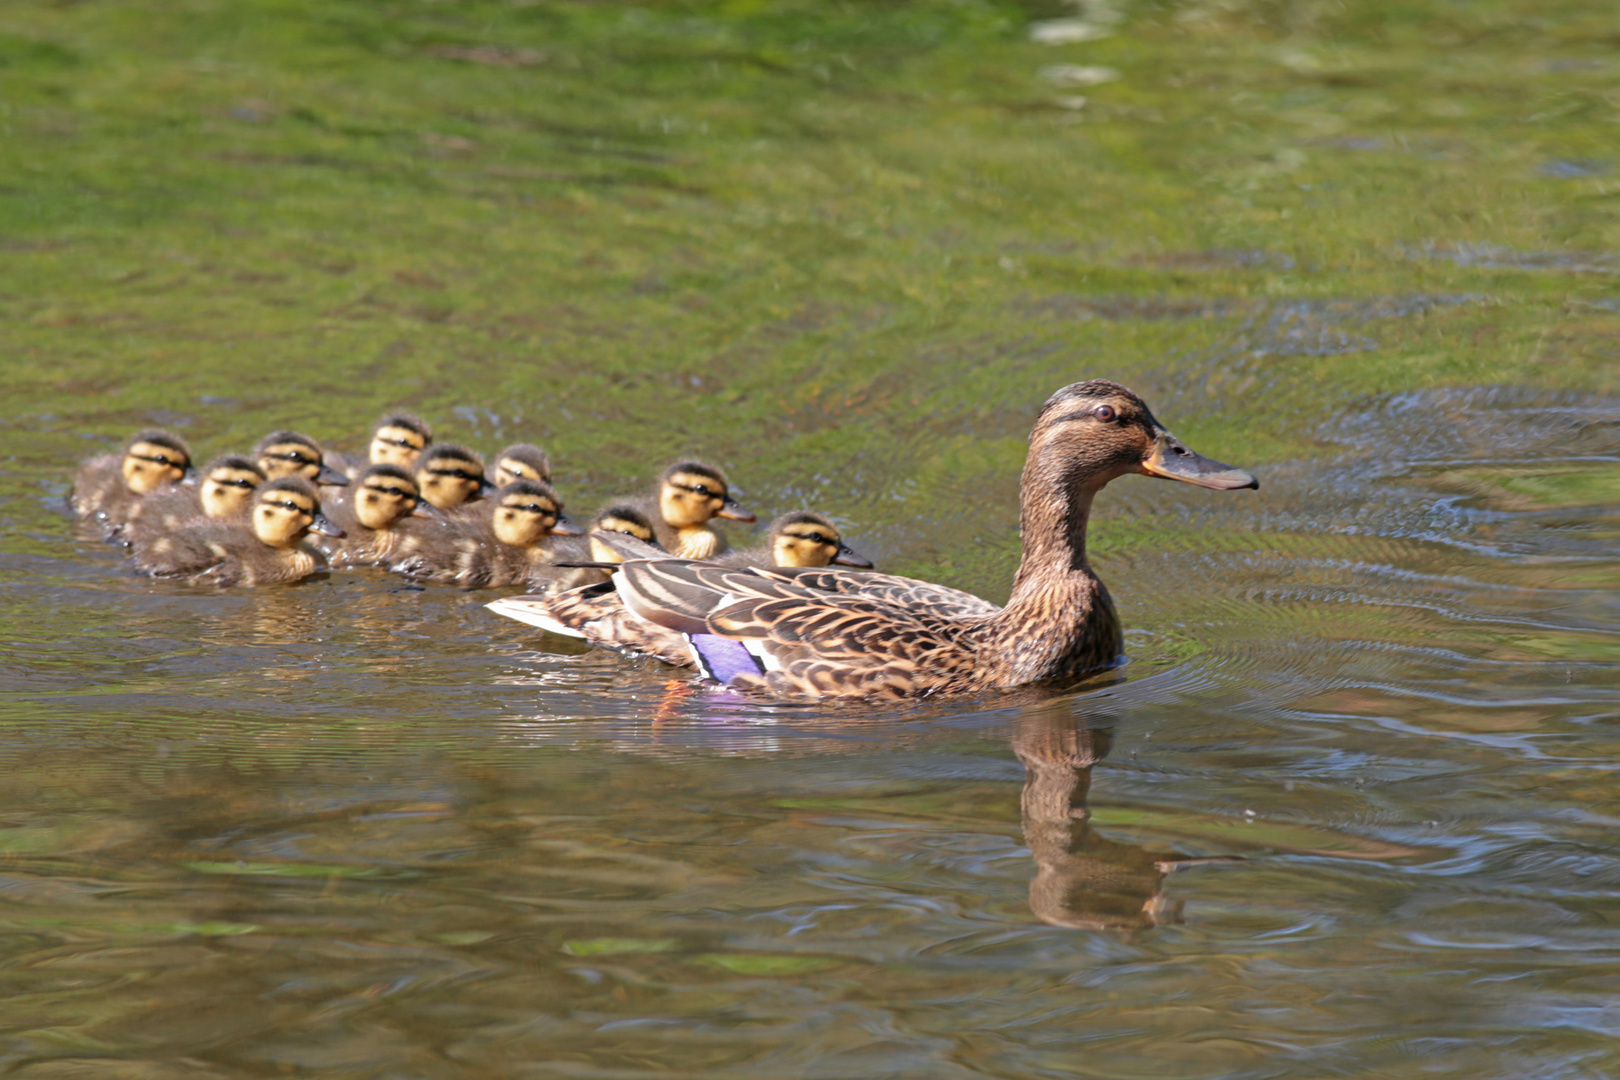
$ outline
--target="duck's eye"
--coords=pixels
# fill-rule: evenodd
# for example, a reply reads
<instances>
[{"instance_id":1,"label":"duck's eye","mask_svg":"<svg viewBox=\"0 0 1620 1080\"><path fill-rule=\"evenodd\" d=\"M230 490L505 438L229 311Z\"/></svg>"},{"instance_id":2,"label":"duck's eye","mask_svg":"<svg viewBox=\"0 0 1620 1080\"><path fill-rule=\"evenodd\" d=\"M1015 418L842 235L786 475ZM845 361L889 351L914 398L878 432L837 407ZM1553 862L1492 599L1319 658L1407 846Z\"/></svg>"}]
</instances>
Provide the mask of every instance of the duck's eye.
<instances>
[{"instance_id":1,"label":"duck's eye","mask_svg":"<svg viewBox=\"0 0 1620 1080\"><path fill-rule=\"evenodd\" d=\"M829 542L821 533L810 534L809 539L813 542L819 544L824 544Z\"/></svg>"},{"instance_id":2,"label":"duck's eye","mask_svg":"<svg viewBox=\"0 0 1620 1080\"><path fill-rule=\"evenodd\" d=\"M1115 420L1117 415L1116 411L1112 406L1106 405L1100 405L1093 412L1094 418L1101 422L1107 423Z\"/></svg>"}]
</instances>

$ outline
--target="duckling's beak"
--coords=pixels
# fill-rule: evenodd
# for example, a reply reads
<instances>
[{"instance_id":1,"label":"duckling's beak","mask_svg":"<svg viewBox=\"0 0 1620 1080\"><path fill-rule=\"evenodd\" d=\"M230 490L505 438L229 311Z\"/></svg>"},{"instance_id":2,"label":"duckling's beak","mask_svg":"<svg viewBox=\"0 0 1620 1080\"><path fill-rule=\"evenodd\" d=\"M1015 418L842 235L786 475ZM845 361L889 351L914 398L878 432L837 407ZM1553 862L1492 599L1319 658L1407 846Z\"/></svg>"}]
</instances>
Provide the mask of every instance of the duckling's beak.
<instances>
[{"instance_id":1,"label":"duckling's beak","mask_svg":"<svg viewBox=\"0 0 1620 1080\"><path fill-rule=\"evenodd\" d=\"M183 485L190 486L195 486L200 479L200 475L195 467L188 466L184 471L179 482Z\"/></svg>"},{"instance_id":2,"label":"duckling's beak","mask_svg":"<svg viewBox=\"0 0 1620 1080\"><path fill-rule=\"evenodd\" d=\"M481 477L479 481L478 494L481 496L487 496L496 492L499 489L485 477Z\"/></svg>"},{"instance_id":3,"label":"duckling's beak","mask_svg":"<svg viewBox=\"0 0 1620 1080\"><path fill-rule=\"evenodd\" d=\"M317 484L333 486L348 486L349 478L344 474L323 463L316 477Z\"/></svg>"},{"instance_id":4,"label":"duckling's beak","mask_svg":"<svg viewBox=\"0 0 1620 1080\"><path fill-rule=\"evenodd\" d=\"M1156 427L1155 447L1141 465L1141 471L1147 475L1181 481L1207 488L1219 490L1241 489L1245 488L1258 489L1258 480L1250 473L1205 457L1190 450L1178 439L1165 429Z\"/></svg>"},{"instance_id":5,"label":"duckling's beak","mask_svg":"<svg viewBox=\"0 0 1620 1080\"><path fill-rule=\"evenodd\" d=\"M755 522L758 518L754 513L746 510L734 499L728 495L724 499L722 508L717 512L717 516L731 520L747 523Z\"/></svg>"},{"instance_id":6,"label":"duckling's beak","mask_svg":"<svg viewBox=\"0 0 1620 1080\"><path fill-rule=\"evenodd\" d=\"M309 531L332 537L340 538L346 535L344 531L322 513L316 512Z\"/></svg>"},{"instance_id":7,"label":"duckling's beak","mask_svg":"<svg viewBox=\"0 0 1620 1080\"><path fill-rule=\"evenodd\" d=\"M559 515L554 525L549 530L552 535L573 536L581 536L586 534L587 530L564 516Z\"/></svg>"},{"instance_id":8,"label":"duckling's beak","mask_svg":"<svg viewBox=\"0 0 1620 1080\"><path fill-rule=\"evenodd\" d=\"M443 517L443 512L426 500L424 499L418 501L409 516L434 517Z\"/></svg>"},{"instance_id":9,"label":"duckling's beak","mask_svg":"<svg viewBox=\"0 0 1620 1080\"><path fill-rule=\"evenodd\" d=\"M874 564L871 560L861 555L840 540L838 547L838 552L832 560L834 564L866 569L873 568Z\"/></svg>"}]
</instances>

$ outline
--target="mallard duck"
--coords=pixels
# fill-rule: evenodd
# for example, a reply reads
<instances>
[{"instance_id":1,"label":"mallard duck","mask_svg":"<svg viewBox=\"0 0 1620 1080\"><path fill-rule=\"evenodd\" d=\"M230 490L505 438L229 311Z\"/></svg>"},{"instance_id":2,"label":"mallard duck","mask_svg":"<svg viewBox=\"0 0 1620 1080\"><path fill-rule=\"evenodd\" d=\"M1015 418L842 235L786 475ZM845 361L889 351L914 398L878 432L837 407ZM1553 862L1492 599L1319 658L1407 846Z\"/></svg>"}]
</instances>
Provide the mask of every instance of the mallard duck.
<instances>
[{"instance_id":1,"label":"mallard duck","mask_svg":"<svg viewBox=\"0 0 1620 1080\"><path fill-rule=\"evenodd\" d=\"M899 697L984 691L1073 678L1116 663L1123 640L1111 599L1086 559L1085 536L1092 500L1109 481L1133 472L1219 489L1257 488L1252 474L1199 456L1158 423L1140 397L1117 383L1097 379L1065 386L1047 401L1034 425L1021 485L1023 555L1008 604L1003 609L962 591L908 578L827 568L733 568L673 559L627 559L612 580L628 615L683 635L702 673L727 686L791 697Z\"/></svg>"},{"instance_id":2,"label":"mallard duck","mask_svg":"<svg viewBox=\"0 0 1620 1080\"><path fill-rule=\"evenodd\" d=\"M520 443L503 448L493 459L493 482L498 488L519 479L525 479L547 483L551 482L551 468L548 455L534 444Z\"/></svg>"},{"instance_id":3,"label":"mallard duck","mask_svg":"<svg viewBox=\"0 0 1620 1080\"><path fill-rule=\"evenodd\" d=\"M321 563L302 542L310 531L338 537L343 532L321 513L316 487L302 477L286 477L268 482L255 491L249 520L212 522L193 526L136 545L131 559L136 568L149 576L184 579L193 583L219 585L261 585L299 580L315 572Z\"/></svg>"},{"instance_id":4,"label":"mallard duck","mask_svg":"<svg viewBox=\"0 0 1620 1080\"><path fill-rule=\"evenodd\" d=\"M723 554L712 561L720 565L736 567L823 567L833 564L870 569L874 564L845 544L837 527L824 516L808 511L796 511L778 517L770 526L766 543L758 547Z\"/></svg>"},{"instance_id":5,"label":"mallard duck","mask_svg":"<svg viewBox=\"0 0 1620 1080\"><path fill-rule=\"evenodd\" d=\"M252 504L254 490L266 480L260 469L244 455L228 454L215 459L201 470L196 488L181 484L167 485L133 505L121 536L129 543L145 543L176 530L212 521L228 520L245 516Z\"/></svg>"},{"instance_id":6,"label":"mallard duck","mask_svg":"<svg viewBox=\"0 0 1620 1080\"><path fill-rule=\"evenodd\" d=\"M564 516L562 502L548 484L520 479L499 489L487 503L485 512L476 516L469 514L453 519L414 521L401 526L400 556L390 568L415 578L448 582L470 587L524 583L537 569L554 563L558 552L545 541L554 536L579 536L584 531Z\"/></svg>"},{"instance_id":7,"label":"mallard duck","mask_svg":"<svg viewBox=\"0 0 1620 1080\"><path fill-rule=\"evenodd\" d=\"M325 455L326 463L354 480L368 464L387 464L409 469L413 467L422 452L432 441L431 428L424 420L412 413L400 411L387 414L378 421L369 437L366 461L349 460L345 456L328 451Z\"/></svg>"},{"instance_id":8,"label":"mallard duck","mask_svg":"<svg viewBox=\"0 0 1620 1080\"><path fill-rule=\"evenodd\" d=\"M465 447L454 444L436 444L422 453L415 466L415 477L422 498L440 510L451 510L496 490L485 478L483 459Z\"/></svg>"},{"instance_id":9,"label":"mallard duck","mask_svg":"<svg viewBox=\"0 0 1620 1080\"><path fill-rule=\"evenodd\" d=\"M658 492L653 499L635 500L631 503L653 522L658 542L673 556L686 559L708 559L720 554L728 548L725 539L708 524L716 516L742 522L753 522L757 518L730 496L728 480L718 468L686 460L669 466L660 477Z\"/></svg>"},{"instance_id":10,"label":"mallard duck","mask_svg":"<svg viewBox=\"0 0 1620 1080\"><path fill-rule=\"evenodd\" d=\"M328 505L329 514L345 535L321 542L319 546L332 567L383 565L394 557L399 540L396 525L424 510L415 479L404 468L389 464L373 464L359 474L350 492Z\"/></svg>"},{"instance_id":11,"label":"mallard duck","mask_svg":"<svg viewBox=\"0 0 1620 1080\"><path fill-rule=\"evenodd\" d=\"M150 428L135 435L121 453L97 455L80 464L68 497L69 504L79 517L93 519L111 534L127 523L132 508L137 502L167 486L179 484L191 474L191 452L185 441L171 431Z\"/></svg>"},{"instance_id":12,"label":"mallard duck","mask_svg":"<svg viewBox=\"0 0 1620 1080\"><path fill-rule=\"evenodd\" d=\"M625 653L650 655L678 666L691 666L696 662L683 634L625 613L622 601L613 587L589 588L606 584L610 574L600 567L580 567L572 571L557 569L558 578L547 593L507 598L487 605L502 614L533 625ZM834 563L869 569L873 564L844 543L835 525L820 514L800 511L783 515L773 522L766 545L726 554L712 560L712 564L735 567L824 567ZM621 506L604 511L591 525L591 559L598 563L621 563L627 558L660 558L662 553L640 529L623 527L633 507Z\"/></svg>"},{"instance_id":13,"label":"mallard duck","mask_svg":"<svg viewBox=\"0 0 1620 1080\"><path fill-rule=\"evenodd\" d=\"M326 464L323 450L315 440L299 433L284 430L273 432L261 439L252 454L255 463L269 481L289 477L301 477L314 483L323 485L344 486L350 482L347 476Z\"/></svg>"}]
</instances>

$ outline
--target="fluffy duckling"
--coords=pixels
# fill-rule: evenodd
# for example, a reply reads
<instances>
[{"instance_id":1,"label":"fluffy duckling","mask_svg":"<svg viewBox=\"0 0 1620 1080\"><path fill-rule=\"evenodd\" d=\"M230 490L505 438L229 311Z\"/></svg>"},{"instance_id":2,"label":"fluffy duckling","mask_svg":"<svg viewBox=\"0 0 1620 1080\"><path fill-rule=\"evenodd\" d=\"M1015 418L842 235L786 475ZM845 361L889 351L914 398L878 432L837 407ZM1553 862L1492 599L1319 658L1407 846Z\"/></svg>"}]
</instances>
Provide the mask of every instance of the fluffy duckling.
<instances>
[{"instance_id":1,"label":"fluffy duckling","mask_svg":"<svg viewBox=\"0 0 1620 1080\"><path fill-rule=\"evenodd\" d=\"M418 578L456 583L466 587L519 584L527 580L537 570L554 562L559 552L545 541L552 536L578 536L584 532L563 514L562 503L550 486L536 481L518 480L500 489L487 503L487 512L448 520L405 524L409 534L400 550L407 553L391 569Z\"/></svg>"},{"instance_id":2,"label":"fluffy duckling","mask_svg":"<svg viewBox=\"0 0 1620 1080\"><path fill-rule=\"evenodd\" d=\"M319 444L307 436L294 432L282 430L273 432L261 439L252 454L255 463L269 481L296 475L317 484L340 486L350 483L347 476L325 464L323 451Z\"/></svg>"},{"instance_id":3,"label":"fluffy duckling","mask_svg":"<svg viewBox=\"0 0 1620 1080\"><path fill-rule=\"evenodd\" d=\"M541 449L533 444L519 443L507 447L494 456L493 481L497 487L502 487L518 479L525 479L547 483L551 483L551 468L548 455Z\"/></svg>"},{"instance_id":4,"label":"fluffy duckling","mask_svg":"<svg viewBox=\"0 0 1620 1080\"><path fill-rule=\"evenodd\" d=\"M349 496L331 504L332 519L343 530L344 536L320 542L319 546L332 567L381 565L390 561L399 545L399 536L395 528L400 522L424 511L416 481L406 469L392 464L373 464L360 473Z\"/></svg>"},{"instance_id":5,"label":"fluffy duckling","mask_svg":"<svg viewBox=\"0 0 1620 1080\"><path fill-rule=\"evenodd\" d=\"M728 480L719 469L698 462L686 461L669 466L661 476L659 491L653 504L636 504L654 524L658 541L673 557L685 559L710 559L727 550L726 540L707 523L716 516L742 522L754 522L757 516L743 508L730 496Z\"/></svg>"},{"instance_id":6,"label":"fluffy duckling","mask_svg":"<svg viewBox=\"0 0 1620 1080\"><path fill-rule=\"evenodd\" d=\"M722 565L736 567L802 567L819 568L835 564L870 570L874 564L844 543L837 527L824 516L808 511L797 511L780 516L771 524L768 543L758 547L729 553L712 560Z\"/></svg>"},{"instance_id":7,"label":"fluffy duckling","mask_svg":"<svg viewBox=\"0 0 1620 1080\"><path fill-rule=\"evenodd\" d=\"M431 428L424 420L412 413L400 411L387 414L374 427L369 438L367 460L370 464L387 464L406 469L413 468L422 452L432 441ZM325 455L326 463L343 472L353 481L367 467L365 462L349 460L344 456L329 452Z\"/></svg>"},{"instance_id":8,"label":"fluffy duckling","mask_svg":"<svg viewBox=\"0 0 1620 1080\"><path fill-rule=\"evenodd\" d=\"M645 545L645 557L665 557L668 553L657 544L655 530L651 518L629 503L616 503L597 511L587 527L588 550L576 540L557 545L557 562L588 561L600 563L620 563L625 556L606 545L598 534L610 533L631 537ZM608 582L611 573L601 567L576 567L549 567L540 570L530 576L529 583L538 588L554 592Z\"/></svg>"},{"instance_id":9,"label":"fluffy duckling","mask_svg":"<svg viewBox=\"0 0 1620 1080\"><path fill-rule=\"evenodd\" d=\"M185 441L171 431L149 428L137 434L121 453L99 455L82 463L68 497L71 507L79 517L95 519L112 534L128 522L132 508L142 499L168 486L178 484L191 473L191 452Z\"/></svg>"},{"instance_id":10,"label":"fluffy duckling","mask_svg":"<svg viewBox=\"0 0 1620 1080\"><path fill-rule=\"evenodd\" d=\"M197 486L168 485L136 503L131 509L129 520L122 533L123 538L133 544L143 544L176 530L212 521L229 520L245 516L253 503L253 491L267 480L264 474L250 459L241 455L228 454L215 459L202 469Z\"/></svg>"},{"instance_id":11,"label":"fluffy duckling","mask_svg":"<svg viewBox=\"0 0 1620 1080\"><path fill-rule=\"evenodd\" d=\"M421 497L438 509L450 511L495 490L485 477L484 462L468 448L454 444L438 444L424 451L415 464L415 477Z\"/></svg>"},{"instance_id":12,"label":"fluffy duckling","mask_svg":"<svg viewBox=\"0 0 1620 1080\"><path fill-rule=\"evenodd\" d=\"M338 537L343 532L321 513L316 488L304 478L294 476L271 481L256 490L248 521L211 522L186 528L136 546L132 559L136 569L151 576L183 579L191 583L220 585L260 585L300 580L319 569L317 557L301 543L310 531Z\"/></svg>"}]
</instances>

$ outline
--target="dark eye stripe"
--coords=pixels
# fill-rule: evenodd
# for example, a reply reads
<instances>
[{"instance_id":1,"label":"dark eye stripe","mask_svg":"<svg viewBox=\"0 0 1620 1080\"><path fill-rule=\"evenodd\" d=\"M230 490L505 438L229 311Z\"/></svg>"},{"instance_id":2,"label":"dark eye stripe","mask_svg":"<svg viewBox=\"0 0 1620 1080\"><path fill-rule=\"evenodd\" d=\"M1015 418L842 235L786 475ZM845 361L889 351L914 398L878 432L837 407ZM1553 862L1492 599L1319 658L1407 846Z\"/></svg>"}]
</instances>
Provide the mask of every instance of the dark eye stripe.
<instances>
[{"instance_id":1,"label":"dark eye stripe","mask_svg":"<svg viewBox=\"0 0 1620 1080\"><path fill-rule=\"evenodd\" d=\"M176 465L178 463L168 458L157 455L133 454L127 455L141 460L168 466Z\"/></svg>"},{"instance_id":2,"label":"dark eye stripe","mask_svg":"<svg viewBox=\"0 0 1620 1080\"><path fill-rule=\"evenodd\" d=\"M250 490L257 486L256 482L244 479L216 479L212 482L220 486L236 487L246 490Z\"/></svg>"}]
</instances>

